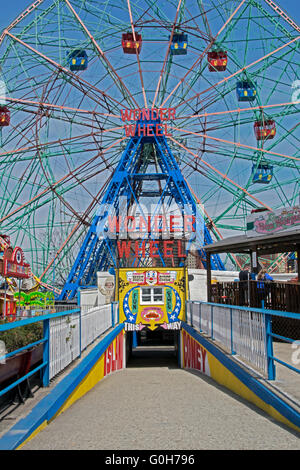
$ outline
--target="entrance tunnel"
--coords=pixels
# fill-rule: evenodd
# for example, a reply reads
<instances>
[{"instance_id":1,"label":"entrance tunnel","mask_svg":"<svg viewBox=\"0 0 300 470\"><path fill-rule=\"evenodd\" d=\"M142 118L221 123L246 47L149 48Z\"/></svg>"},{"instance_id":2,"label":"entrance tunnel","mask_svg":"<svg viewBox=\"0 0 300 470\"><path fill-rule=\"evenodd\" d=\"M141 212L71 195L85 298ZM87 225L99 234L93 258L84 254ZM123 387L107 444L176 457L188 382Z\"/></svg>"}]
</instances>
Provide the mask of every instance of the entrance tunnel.
<instances>
[{"instance_id":1,"label":"entrance tunnel","mask_svg":"<svg viewBox=\"0 0 300 470\"><path fill-rule=\"evenodd\" d=\"M147 329L137 332L126 332L126 352L127 358L126 363L126 367L130 368L139 367L163 367L176 368L180 367L179 362L179 331L173 330L168 330L166 331L161 328L158 328L154 331Z\"/></svg>"}]
</instances>

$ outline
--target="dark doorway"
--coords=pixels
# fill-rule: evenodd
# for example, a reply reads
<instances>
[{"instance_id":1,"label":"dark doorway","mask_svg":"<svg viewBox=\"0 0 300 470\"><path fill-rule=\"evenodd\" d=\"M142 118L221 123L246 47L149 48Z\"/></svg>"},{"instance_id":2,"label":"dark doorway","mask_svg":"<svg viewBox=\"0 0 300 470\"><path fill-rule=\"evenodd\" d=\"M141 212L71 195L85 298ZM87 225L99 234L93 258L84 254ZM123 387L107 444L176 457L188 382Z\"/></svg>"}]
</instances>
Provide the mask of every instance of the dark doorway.
<instances>
[{"instance_id":1,"label":"dark doorway","mask_svg":"<svg viewBox=\"0 0 300 470\"><path fill-rule=\"evenodd\" d=\"M178 330L163 330L161 327L153 331L145 329L137 333L137 346L132 348L132 333L130 332L131 337L127 337L131 344L131 348L129 356L127 360L127 367L161 367L178 368L179 366L178 358L179 332Z\"/></svg>"}]
</instances>

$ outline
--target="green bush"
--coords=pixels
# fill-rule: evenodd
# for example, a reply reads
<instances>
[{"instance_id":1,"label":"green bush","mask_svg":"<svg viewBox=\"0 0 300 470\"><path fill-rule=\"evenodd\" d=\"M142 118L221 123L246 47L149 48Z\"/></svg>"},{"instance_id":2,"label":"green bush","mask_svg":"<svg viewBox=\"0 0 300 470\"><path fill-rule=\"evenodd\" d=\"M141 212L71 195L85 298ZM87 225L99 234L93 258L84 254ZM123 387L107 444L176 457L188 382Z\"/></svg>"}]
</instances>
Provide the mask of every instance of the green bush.
<instances>
[{"instance_id":1,"label":"green bush","mask_svg":"<svg viewBox=\"0 0 300 470\"><path fill-rule=\"evenodd\" d=\"M0 333L0 340L4 341L6 348L6 350L8 353L23 347L34 342L39 340L43 338L43 322L38 322L36 323L27 325L3 332Z\"/></svg>"}]
</instances>

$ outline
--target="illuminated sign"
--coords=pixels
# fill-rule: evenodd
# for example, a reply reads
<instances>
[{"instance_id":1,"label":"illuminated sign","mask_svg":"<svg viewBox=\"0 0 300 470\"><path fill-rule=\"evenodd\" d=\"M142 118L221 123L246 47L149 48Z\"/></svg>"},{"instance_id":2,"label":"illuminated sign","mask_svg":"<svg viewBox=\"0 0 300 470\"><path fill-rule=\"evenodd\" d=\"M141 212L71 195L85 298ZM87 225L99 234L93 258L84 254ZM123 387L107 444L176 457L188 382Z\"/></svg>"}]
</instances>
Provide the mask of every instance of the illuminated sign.
<instances>
[{"instance_id":1,"label":"illuminated sign","mask_svg":"<svg viewBox=\"0 0 300 470\"><path fill-rule=\"evenodd\" d=\"M108 215L108 233L110 238L116 238L112 236L123 232L130 234L133 233L139 233L143 234L150 233L154 235L164 235L168 233L177 234L183 234L188 235L195 232L196 217L191 214L177 215L171 214L169 217L162 214L155 215L147 215L147 217L130 215L122 216L116 216Z\"/></svg>"},{"instance_id":2,"label":"illuminated sign","mask_svg":"<svg viewBox=\"0 0 300 470\"><path fill-rule=\"evenodd\" d=\"M136 124L125 124L124 127L126 137L143 136L143 137L164 136L172 136L168 131L168 127L165 121L175 119L176 113L175 108L161 108L159 109L155 108L147 109L122 109L120 113L121 120L124 122L129 121L136 121Z\"/></svg>"},{"instance_id":3,"label":"illuminated sign","mask_svg":"<svg viewBox=\"0 0 300 470\"><path fill-rule=\"evenodd\" d=\"M274 211L259 212L250 214L247 218L247 236L268 235L274 233L291 230L295 229L300 226L300 206L284 208Z\"/></svg>"},{"instance_id":4,"label":"illuminated sign","mask_svg":"<svg viewBox=\"0 0 300 470\"><path fill-rule=\"evenodd\" d=\"M163 249L161 255L160 253L158 243L159 245L159 240L145 240L141 241L137 240L134 242L131 240L124 240L120 241L117 241L117 246L119 258L129 258L133 253L137 259L140 256L146 257L146 248L149 248L148 253L148 257L153 258L161 258L162 255L164 259L165 258L173 258L175 252L178 258L186 258L186 253L183 246L183 242L180 240L175 241L173 240L163 241ZM175 251L173 252L173 248L175 248L175 243L177 247L177 254Z\"/></svg>"},{"instance_id":5,"label":"illuminated sign","mask_svg":"<svg viewBox=\"0 0 300 470\"><path fill-rule=\"evenodd\" d=\"M24 279L29 278L31 275L30 265L24 262L24 256L23 252L21 248L17 247L14 250L10 247L4 251L3 260L3 272L1 273L3 277L10 277Z\"/></svg>"}]
</instances>

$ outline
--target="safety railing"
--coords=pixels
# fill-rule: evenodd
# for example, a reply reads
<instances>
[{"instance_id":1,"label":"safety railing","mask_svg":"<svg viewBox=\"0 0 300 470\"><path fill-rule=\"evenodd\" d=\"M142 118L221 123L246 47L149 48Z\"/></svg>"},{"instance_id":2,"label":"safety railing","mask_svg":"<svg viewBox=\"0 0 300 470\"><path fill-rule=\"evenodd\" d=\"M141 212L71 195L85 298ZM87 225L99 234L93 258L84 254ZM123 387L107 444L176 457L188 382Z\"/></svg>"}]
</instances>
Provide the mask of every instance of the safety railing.
<instances>
[{"instance_id":1,"label":"safety railing","mask_svg":"<svg viewBox=\"0 0 300 470\"><path fill-rule=\"evenodd\" d=\"M21 320L10 323L0 324L0 359L0 380L1 378L1 367L6 364L7 359L14 357L25 352L31 352L37 345L43 345L43 351L40 363L32 368L30 361L30 356L16 380L1 389L1 380L0 383L0 397L29 379L33 375L40 371L43 386L48 386L51 380L77 358L80 357L82 352L95 340L113 326L118 323L118 303L114 302L111 304L92 308L78 307L73 309L30 318L24 318ZM30 343L22 347L8 353L3 350L5 345L1 338L1 333L39 322L43 322L43 331L41 339Z\"/></svg>"},{"instance_id":2,"label":"safety railing","mask_svg":"<svg viewBox=\"0 0 300 470\"><path fill-rule=\"evenodd\" d=\"M48 353L47 360L49 370L45 369L43 384L48 385L49 381L68 366L68 365L81 355L81 322L82 322L80 309L77 309L70 314L65 312L54 318L49 319L44 322L44 331L47 336L47 347L44 353Z\"/></svg>"},{"instance_id":3,"label":"safety railing","mask_svg":"<svg viewBox=\"0 0 300 470\"><path fill-rule=\"evenodd\" d=\"M118 315L118 302L113 302L110 304L93 307L82 305L81 308L81 352L98 337L105 331L109 328L114 326L119 322Z\"/></svg>"},{"instance_id":4,"label":"safety railing","mask_svg":"<svg viewBox=\"0 0 300 470\"><path fill-rule=\"evenodd\" d=\"M290 343L295 343L294 339L276 334L272 330L272 322L276 316L289 320L298 321L300 329L300 315L296 313L273 311L263 309L251 308L197 301L187 301L186 308L186 322L199 331L207 335L211 338L217 341L233 354L237 354L247 361L255 368L260 370L267 376L269 380L275 380L275 361L300 374L300 369L274 356L273 338Z\"/></svg>"}]
</instances>

